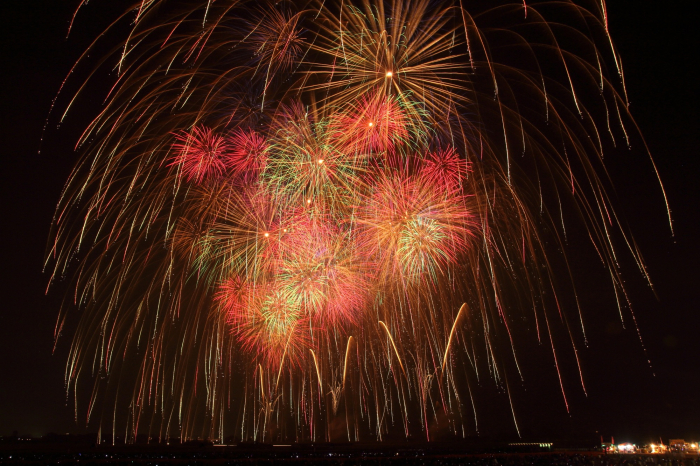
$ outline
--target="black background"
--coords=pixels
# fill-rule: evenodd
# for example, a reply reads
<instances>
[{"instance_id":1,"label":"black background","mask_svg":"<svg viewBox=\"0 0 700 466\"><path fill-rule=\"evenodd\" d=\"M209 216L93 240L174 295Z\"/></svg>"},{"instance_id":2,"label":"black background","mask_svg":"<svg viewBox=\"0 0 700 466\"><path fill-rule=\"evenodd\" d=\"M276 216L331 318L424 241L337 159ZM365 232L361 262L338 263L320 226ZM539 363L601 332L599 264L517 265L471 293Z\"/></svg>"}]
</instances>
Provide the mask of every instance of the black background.
<instances>
[{"instance_id":1,"label":"black background","mask_svg":"<svg viewBox=\"0 0 700 466\"><path fill-rule=\"evenodd\" d=\"M610 289L590 289L599 281L583 279L589 285L582 299L590 345L580 353L589 396L585 397L566 373L571 413L566 414L556 378L527 378L513 387L516 416L525 438L593 438L614 435L616 441L645 442L669 437L700 440L700 315L698 302L700 247L698 156L698 106L697 89L698 27L692 1L608 0L610 31L623 60L632 113L646 138L666 188L674 219L675 237L670 234L661 195L642 146L617 152L607 160L622 207L646 261L659 299L629 270L631 296L650 366L631 321L623 330ZM77 156L72 146L99 104L100 93L77 109L59 130L53 117L42 142L42 131L53 100L65 76L92 39L100 33L121 10L121 2L94 1L79 15L75 29L66 40L66 31L78 1L50 1L4 0L0 6L0 132L1 215L0 227L0 436L16 431L37 436L51 432L86 432L83 410L75 420L72 400L66 400L63 375L70 337L60 339L55 353L53 335L55 321L63 294L60 287L45 295L48 276L41 271L54 207ZM477 407L483 433L513 435L513 425L502 393L490 396L502 402L492 405L488 397ZM76 90L72 83L65 93Z\"/></svg>"}]
</instances>

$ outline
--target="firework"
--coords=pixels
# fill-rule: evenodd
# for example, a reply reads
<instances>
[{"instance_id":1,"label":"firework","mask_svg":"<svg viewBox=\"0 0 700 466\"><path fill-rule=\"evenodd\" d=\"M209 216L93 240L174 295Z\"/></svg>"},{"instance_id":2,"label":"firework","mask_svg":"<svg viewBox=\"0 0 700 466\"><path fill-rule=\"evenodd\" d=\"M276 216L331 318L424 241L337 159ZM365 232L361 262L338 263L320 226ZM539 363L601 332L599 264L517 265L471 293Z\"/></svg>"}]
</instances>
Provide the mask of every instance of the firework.
<instances>
[{"instance_id":1,"label":"firework","mask_svg":"<svg viewBox=\"0 0 700 466\"><path fill-rule=\"evenodd\" d=\"M174 135L177 143L173 144L173 149L176 154L169 166L180 166L182 177L189 182L201 183L210 178L220 176L225 172L226 168L225 158L229 157L230 148L225 138L215 134L209 128L197 127L190 132Z\"/></svg>"},{"instance_id":2,"label":"firework","mask_svg":"<svg viewBox=\"0 0 700 466\"><path fill-rule=\"evenodd\" d=\"M73 276L72 305L83 309L65 371L68 390L76 390L91 366L95 381L87 416L102 428L125 429L131 440L141 433L158 438L214 438L320 440L379 438L399 425L406 435L431 435L432 426L442 423L459 436L478 429L472 385L483 371L510 397L508 367L522 373L516 333L549 343L560 383L562 363L578 361L578 348L585 339L582 314L567 284L553 278L569 266L555 251L565 249L568 222L586 233L609 274L620 303L627 302L615 240L620 236L646 278L643 262L607 193L603 149L631 135L621 63L608 34L604 2L587 9L576 1L554 2L552 10L505 0L470 10L466 2L415 0L265 2L241 0L168 2L142 1L127 16L132 29L112 62L118 75L102 110L78 141L83 154L68 182L57 208L48 258L53 280ZM519 324L526 316L536 323L529 333ZM557 332L567 336L568 345L555 344ZM57 338L70 306L60 313ZM128 391L131 401L118 409ZM562 382L563 406L569 407Z\"/></svg>"}]
</instances>

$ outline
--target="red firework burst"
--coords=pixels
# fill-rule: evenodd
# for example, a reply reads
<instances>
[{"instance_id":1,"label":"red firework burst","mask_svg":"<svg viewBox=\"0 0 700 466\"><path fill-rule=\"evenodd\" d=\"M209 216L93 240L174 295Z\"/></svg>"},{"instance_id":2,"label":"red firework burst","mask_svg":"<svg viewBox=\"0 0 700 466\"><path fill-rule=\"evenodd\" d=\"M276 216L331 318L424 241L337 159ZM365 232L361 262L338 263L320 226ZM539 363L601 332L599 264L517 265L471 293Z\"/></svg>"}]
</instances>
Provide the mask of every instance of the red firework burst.
<instances>
[{"instance_id":1,"label":"red firework burst","mask_svg":"<svg viewBox=\"0 0 700 466\"><path fill-rule=\"evenodd\" d=\"M264 137L251 130L237 130L228 137L228 145L232 148L224 157L226 166L232 170L233 175L247 183L256 181L260 172L264 170L267 162L267 154L268 146Z\"/></svg>"},{"instance_id":2,"label":"red firework burst","mask_svg":"<svg viewBox=\"0 0 700 466\"><path fill-rule=\"evenodd\" d=\"M445 149L442 149L429 153L424 162L422 173L431 182L444 186L449 189L454 189L466 173L471 172L471 164L460 158L459 154L454 147L449 146Z\"/></svg>"},{"instance_id":3,"label":"red firework burst","mask_svg":"<svg viewBox=\"0 0 700 466\"><path fill-rule=\"evenodd\" d=\"M242 321L245 315L246 303L248 299L248 287L243 279L239 275L235 275L220 283L214 297L215 300L221 308L226 317L226 321L230 324L232 328L236 328Z\"/></svg>"},{"instance_id":4,"label":"red firework burst","mask_svg":"<svg viewBox=\"0 0 700 466\"><path fill-rule=\"evenodd\" d=\"M175 133L176 142L172 145L175 155L172 161L168 166L180 166L180 176L190 182L201 183L207 179L221 175L225 172L226 166L224 159L230 148L225 138L216 134L209 128L202 126L193 128L188 132Z\"/></svg>"}]
</instances>

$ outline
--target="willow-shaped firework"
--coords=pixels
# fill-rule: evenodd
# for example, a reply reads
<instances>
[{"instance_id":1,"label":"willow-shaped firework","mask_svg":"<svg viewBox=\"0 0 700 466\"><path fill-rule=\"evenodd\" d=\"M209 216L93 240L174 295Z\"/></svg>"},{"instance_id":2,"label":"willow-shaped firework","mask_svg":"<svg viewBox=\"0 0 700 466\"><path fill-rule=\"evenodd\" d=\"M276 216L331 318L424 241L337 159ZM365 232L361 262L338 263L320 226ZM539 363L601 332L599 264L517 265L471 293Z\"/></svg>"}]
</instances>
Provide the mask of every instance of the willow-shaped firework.
<instances>
[{"instance_id":1,"label":"willow-shaped firework","mask_svg":"<svg viewBox=\"0 0 700 466\"><path fill-rule=\"evenodd\" d=\"M441 422L460 435L477 429L472 388L483 365L497 385L510 394L506 367L519 367L518 339L535 337L551 343L551 355L560 376L561 352L577 355L585 335L577 301L558 298L568 266L557 250L565 250L566 221L586 230L621 302L626 302L614 238L621 238L646 278L643 263L608 194L603 151L636 128L628 112L621 63L609 37L604 0L552 2L463 2L459 0L363 0L288 2L233 0L138 1L113 28L130 30L118 52L104 61L118 73L103 108L81 137L82 158L67 183L57 209L47 264L54 266L51 281L70 273L74 288L57 324L57 337L72 306L83 309L65 370L68 390L78 390L80 376L90 371L95 380L86 418L103 405L99 428L125 429L130 440L143 433L163 439L174 437L319 440L379 438L399 424L405 435L430 435L430 426ZM536 332L518 328L524 314L534 317ZM563 332L571 343L566 347L555 344L554 332Z\"/></svg>"}]
</instances>

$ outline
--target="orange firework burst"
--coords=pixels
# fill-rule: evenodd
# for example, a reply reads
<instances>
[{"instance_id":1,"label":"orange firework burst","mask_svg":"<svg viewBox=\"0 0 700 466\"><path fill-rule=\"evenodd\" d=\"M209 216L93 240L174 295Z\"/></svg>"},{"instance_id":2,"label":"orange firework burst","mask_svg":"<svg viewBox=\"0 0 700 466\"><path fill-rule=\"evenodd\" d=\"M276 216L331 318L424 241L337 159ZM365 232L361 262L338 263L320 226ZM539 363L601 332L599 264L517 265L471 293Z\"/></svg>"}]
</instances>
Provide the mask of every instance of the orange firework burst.
<instances>
[{"instance_id":1,"label":"orange firework burst","mask_svg":"<svg viewBox=\"0 0 700 466\"><path fill-rule=\"evenodd\" d=\"M345 152L364 154L394 154L398 145L409 142L409 130L412 129L407 113L397 98L373 93L362 97L356 106L352 106L340 115L339 121L336 123L345 143L343 148Z\"/></svg>"},{"instance_id":2,"label":"orange firework burst","mask_svg":"<svg viewBox=\"0 0 700 466\"><path fill-rule=\"evenodd\" d=\"M363 249L381 265L382 275L388 279L401 276L400 286L429 277L434 281L445 272L447 265L455 263L460 255L466 251L468 239L474 236L477 228L467 207L469 201L456 186L447 187L424 176L388 171L378 181L368 197L363 203L363 212L359 219L360 227L363 232Z\"/></svg>"},{"instance_id":3,"label":"orange firework burst","mask_svg":"<svg viewBox=\"0 0 700 466\"><path fill-rule=\"evenodd\" d=\"M229 152L224 157L226 165L231 168L233 174L246 182L254 182L266 166L268 145L263 137L254 131L245 131L238 129L230 137L228 143L231 148Z\"/></svg>"}]
</instances>

